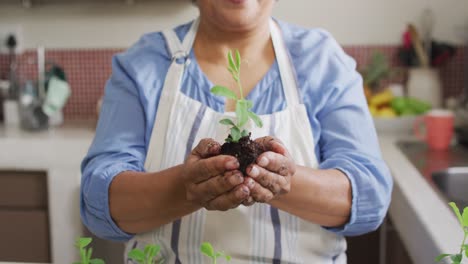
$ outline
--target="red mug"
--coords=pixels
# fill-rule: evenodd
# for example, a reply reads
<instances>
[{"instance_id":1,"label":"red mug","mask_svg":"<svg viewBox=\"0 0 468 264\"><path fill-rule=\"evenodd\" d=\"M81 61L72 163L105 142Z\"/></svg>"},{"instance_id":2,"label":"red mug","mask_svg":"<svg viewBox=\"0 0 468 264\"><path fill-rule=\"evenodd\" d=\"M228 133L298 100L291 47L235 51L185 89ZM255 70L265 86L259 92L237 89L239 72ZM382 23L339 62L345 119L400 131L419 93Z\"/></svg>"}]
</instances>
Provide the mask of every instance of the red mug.
<instances>
[{"instance_id":1,"label":"red mug","mask_svg":"<svg viewBox=\"0 0 468 264\"><path fill-rule=\"evenodd\" d=\"M414 124L414 132L416 137L420 139L425 141L431 149L439 150L443 150L448 149L452 140L453 135L454 117L453 113L448 110L436 109L437 110L432 110L423 116L417 119ZM425 134L421 133L421 127L425 127Z\"/></svg>"}]
</instances>

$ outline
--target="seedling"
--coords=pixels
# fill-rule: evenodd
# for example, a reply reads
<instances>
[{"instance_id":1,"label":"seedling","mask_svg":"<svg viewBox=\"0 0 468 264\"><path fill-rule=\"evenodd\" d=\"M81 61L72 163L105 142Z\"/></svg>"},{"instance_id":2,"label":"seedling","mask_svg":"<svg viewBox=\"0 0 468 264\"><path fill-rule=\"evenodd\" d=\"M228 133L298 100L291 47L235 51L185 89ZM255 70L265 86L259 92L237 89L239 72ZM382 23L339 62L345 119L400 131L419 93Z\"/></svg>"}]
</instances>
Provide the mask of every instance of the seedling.
<instances>
[{"instance_id":1,"label":"seedling","mask_svg":"<svg viewBox=\"0 0 468 264\"><path fill-rule=\"evenodd\" d=\"M231 259L231 256L227 255L222 251L215 252L215 251L212 245L208 242L203 242L199 250L205 255L211 259L212 263L213 264L217 264L217 259L220 258L224 258L228 261L232 260Z\"/></svg>"},{"instance_id":2,"label":"seedling","mask_svg":"<svg viewBox=\"0 0 468 264\"><path fill-rule=\"evenodd\" d=\"M105 264L105 262L101 259L91 259L92 254L93 250L91 247L87 249L85 248L92 242L92 238L88 237L81 237L76 240L75 245L79 250L81 261L79 262L75 262L72 264Z\"/></svg>"},{"instance_id":3,"label":"seedling","mask_svg":"<svg viewBox=\"0 0 468 264\"><path fill-rule=\"evenodd\" d=\"M254 104L249 100L244 99L242 85L240 80L241 58L239 51L236 49L235 54L236 59L234 61L232 51L228 51L228 60L229 64L228 69L236 83L239 90L240 98L231 90L226 87L218 85L214 86L211 90L212 93L218 96L222 96L236 101L235 111L237 119L237 123L230 119L223 119L219 122L224 125L230 126L230 135L224 140L227 142L232 142L237 143L241 137L249 136L249 132L243 128L250 118L254 122L256 126L261 127L263 126L261 119L253 112L250 110Z\"/></svg>"},{"instance_id":4,"label":"seedling","mask_svg":"<svg viewBox=\"0 0 468 264\"><path fill-rule=\"evenodd\" d=\"M159 245L149 244L145 246L144 251L141 251L143 250L137 248L133 249L128 253L128 257L133 260L139 263L140 264L152 264L156 263L155 257L159 254L161 248Z\"/></svg>"},{"instance_id":5,"label":"seedling","mask_svg":"<svg viewBox=\"0 0 468 264\"><path fill-rule=\"evenodd\" d=\"M259 155L265 151L261 145L250 138L251 132L244 129L244 127L250 119L254 122L256 126L261 128L263 124L260 118L255 113L251 111L253 104L251 101L244 98L242 86L240 79L241 63L241 57L239 51L235 50L235 60L232 51L229 51L227 56L228 60L228 70L231 74L239 90L239 97L231 90L223 86L218 85L214 86L211 90L212 93L218 96L222 96L235 101L235 114L237 118L237 122L228 118L220 120L221 125L226 125L230 127L230 133L225 140L225 143L221 146L221 150L220 154L233 156L237 158L240 164L239 169L245 176L247 167L255 161Z\"/></svg>"},{"instance_id":6,"label":"seedling","mask_svg":"<svg viewBox=\"0 0 468 264\"><path fill-rule=\"evenodd\" d=\"M452 264L459 264L463 261L463 256L467 256L465 257L468 258L468 244L465 244L466 240L468 236L468 207L465 207L462 214L461 214L459 209L455 203L454 202L450 202L449 204L453 210L459 221L462 229L464 233L464 237L460 247L460 251L456 254L442 254L436 257L435 262L439 262L444 259L450 257Z\"/></svg>"}]
</instances>

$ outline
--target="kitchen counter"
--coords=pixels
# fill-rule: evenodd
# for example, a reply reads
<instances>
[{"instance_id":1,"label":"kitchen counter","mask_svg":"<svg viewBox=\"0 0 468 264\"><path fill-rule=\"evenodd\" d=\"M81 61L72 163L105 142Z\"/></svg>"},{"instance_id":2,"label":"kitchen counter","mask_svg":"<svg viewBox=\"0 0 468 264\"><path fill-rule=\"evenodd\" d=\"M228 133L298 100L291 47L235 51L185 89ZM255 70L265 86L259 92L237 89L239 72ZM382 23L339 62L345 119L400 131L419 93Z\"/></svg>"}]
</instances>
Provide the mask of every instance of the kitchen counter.
<instances>
[{"instance_id":1,"label":"kitchen counter","mask_svg":"<svg viewBox=\"0 0 468 264\"><path fill-rule=\"evenodd\" d=\"M79 214L79 205L80 162L86 153L94 135L94 126L87 124L71 124L41 132L29 133L16 128L7 128L0 126L0 170L41 170L47 172L48 181L52 252L53 263L71 263L76 260L76 253L73 244L76 237L80 236L83 232ZM389 134L380 134L379 138L383 156L390 168L394 178L394 190L389 213L393 223L410 255L415 263L434 263L434 257L441 253L453 253L458 251L463 235L456 218L448 206L446 201L433 189L420 173L410 162L397 146L396 143L404 138Z\"/></svg>"},{"instance_id":2,"label":"kitchen counter","mask_svg":"<svg viewBox=\"0 0 468 264\"><path fill-rule=\"evenodd\" d=\"M411 257L415 263L434 263L434 258L441 253L454 253L459 251L463 237L463 233L457 219L448 205L446 200L435 190L418 170L411 163L398 147L397 142L404 140L415 140L408 137L404 137L387 134L379 134L380 143L383 156L391 170L394 180L394 188L392 198L392 202L389 211L390 217Z\"/></svg>"},{"instance_id":3,"label":"kitchen counter","mask_svg":"<svg viewBox=\"0 0 468 264\"><path fill-rule=\"evenodd\" d=\"M76 238L83 234L79 211L80 164L90 145L94 134L94 126L85 123L67 124L59 128L52 128L46 131L36 132L27 132L17 128L0 126L0 170L5 171L18 170L25 171L45 171L47 175L48 201L50 230L51 252L53 263L71 263L76 260L76 250L73 245Z\"/></svg>"}]
</instances>

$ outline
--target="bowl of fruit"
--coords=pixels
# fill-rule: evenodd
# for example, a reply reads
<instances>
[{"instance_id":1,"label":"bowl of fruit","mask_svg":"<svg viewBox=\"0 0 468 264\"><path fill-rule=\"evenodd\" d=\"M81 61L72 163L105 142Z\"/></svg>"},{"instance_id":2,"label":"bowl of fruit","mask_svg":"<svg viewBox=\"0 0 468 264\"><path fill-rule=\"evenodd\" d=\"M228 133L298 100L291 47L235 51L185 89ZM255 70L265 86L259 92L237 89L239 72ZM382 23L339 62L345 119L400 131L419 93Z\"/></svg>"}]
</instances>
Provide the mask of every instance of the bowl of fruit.
<instances>
[{"instance_id":1,"label":"bowl of fruit","mask_svg":"<svg viewBox=\"0 0 468 264\"><path fill-rule=\"evenodd\" d=\"M373 117L376 130L381 133L403 133L408 134L412 132L415 120L420 116L424 114L432 108L430 103L411 97L395 96L389 88L376 94L372 94L367 97L369 110Z\"/></svg>"}]
</instances>

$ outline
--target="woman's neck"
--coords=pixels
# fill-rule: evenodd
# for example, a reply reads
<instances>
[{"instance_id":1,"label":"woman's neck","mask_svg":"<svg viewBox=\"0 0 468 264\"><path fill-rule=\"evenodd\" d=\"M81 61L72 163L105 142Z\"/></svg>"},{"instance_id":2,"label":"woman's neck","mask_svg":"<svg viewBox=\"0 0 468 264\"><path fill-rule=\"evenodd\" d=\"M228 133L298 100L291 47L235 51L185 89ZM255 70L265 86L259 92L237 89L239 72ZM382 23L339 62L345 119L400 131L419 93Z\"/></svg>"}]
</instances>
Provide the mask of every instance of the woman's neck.
<instances>
[{"instance_id":1,"label":"woman's neck","mask_svg":"<svg viewBox=\"0 0 468 264\"><path fill-rule=\"evenodd\" d=\"M262 21L257 25L242 31L229 31L201 19L195 42L195 51L197 56L201 56L206 60L214 62L221 59L225 60L228 51L237 49L241 53L243 58L253 58L254 56L258 56L272 45L271 41L269 25L269 20Z\"/></svg>"}]
</instances>

